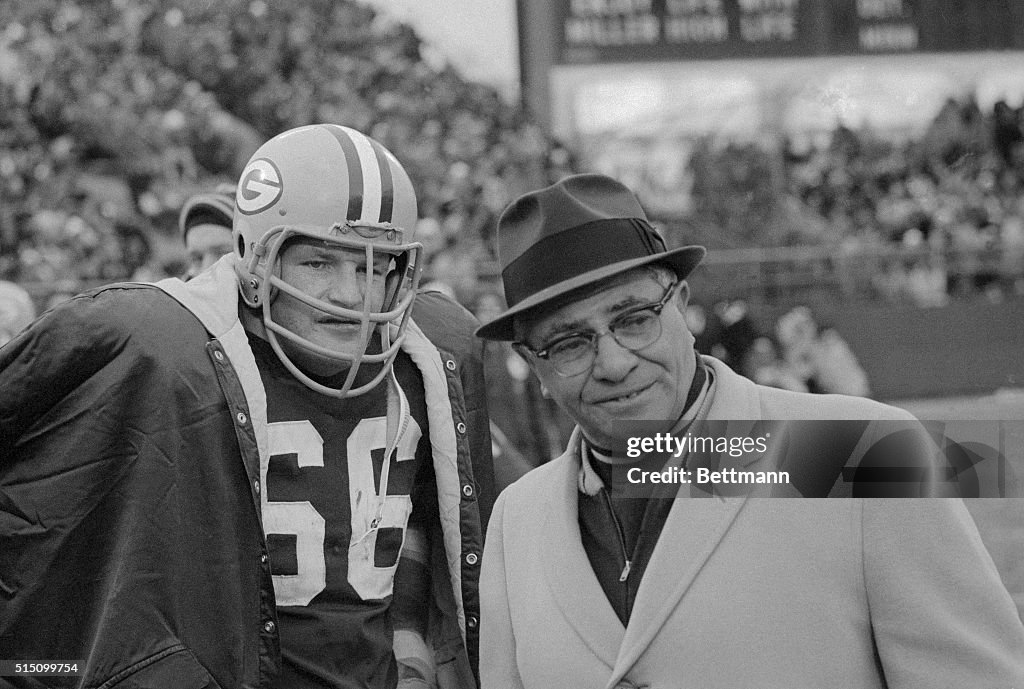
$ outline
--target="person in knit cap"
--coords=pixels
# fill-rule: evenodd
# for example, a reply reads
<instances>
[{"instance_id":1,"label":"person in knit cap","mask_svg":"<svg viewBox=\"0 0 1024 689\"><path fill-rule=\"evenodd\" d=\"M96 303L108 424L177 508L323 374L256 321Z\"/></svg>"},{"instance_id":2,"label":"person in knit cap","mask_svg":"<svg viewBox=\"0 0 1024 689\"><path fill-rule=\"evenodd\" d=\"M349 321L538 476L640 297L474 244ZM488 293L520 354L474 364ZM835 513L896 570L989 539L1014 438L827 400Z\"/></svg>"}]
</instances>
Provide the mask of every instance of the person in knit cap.
<instances>
[{"instance_id":1,"label":"person in knit cap","mask_svg":"<svg viewBox=\"0 0 1024 689\"><path fill-rule=\"evenodd\" d=\"M178 225L186 250L188 266L186 278L193 277L212 265L221 257L233 251L232 234L235 190L234 186L225 184L217 187L215 191L196 194L187 199L180 212Z\"/></svg>"}]
</instances>

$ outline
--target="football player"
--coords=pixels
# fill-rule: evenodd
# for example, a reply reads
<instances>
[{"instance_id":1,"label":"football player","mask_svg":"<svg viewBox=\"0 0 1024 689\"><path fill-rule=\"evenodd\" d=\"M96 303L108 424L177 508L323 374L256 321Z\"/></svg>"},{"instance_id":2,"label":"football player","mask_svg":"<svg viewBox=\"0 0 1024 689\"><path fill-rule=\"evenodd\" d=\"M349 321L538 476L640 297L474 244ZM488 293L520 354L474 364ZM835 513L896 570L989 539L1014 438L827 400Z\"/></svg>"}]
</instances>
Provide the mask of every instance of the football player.
<instances>
[{"instance_id":1,"label":"football player","mask_svg":"<svg viewBox=\"0 0 1024 689\"><path fill-rule=\"evenodd\" d=\"M490 447L474 318L438 292L417 294L422 248L410 237L418 214L412 184L399 162L381 144L345 126L315 125L287 131L261 146L243 169L235 195L233 252L188 282L110 285L79 296L44 316L0 352L0 658L81 658L84 685L167 687L387 687L474 686L478 617L477 584L483 527L493 499Z\"/></svg>"},{"instance_id":2,"label":"football player","mask_svg":"<svg viewBox=\"0 0 1024 689\"><path fill-rule=\"evenodd\" d=\"M233 185L219 185L214 192L196 194L187 199L179 214L178 227L185 245L188 264L186 279L193 277L209 267L220 257L233 251L232 233L235 189Z\"/></svg>"}]
</instances>

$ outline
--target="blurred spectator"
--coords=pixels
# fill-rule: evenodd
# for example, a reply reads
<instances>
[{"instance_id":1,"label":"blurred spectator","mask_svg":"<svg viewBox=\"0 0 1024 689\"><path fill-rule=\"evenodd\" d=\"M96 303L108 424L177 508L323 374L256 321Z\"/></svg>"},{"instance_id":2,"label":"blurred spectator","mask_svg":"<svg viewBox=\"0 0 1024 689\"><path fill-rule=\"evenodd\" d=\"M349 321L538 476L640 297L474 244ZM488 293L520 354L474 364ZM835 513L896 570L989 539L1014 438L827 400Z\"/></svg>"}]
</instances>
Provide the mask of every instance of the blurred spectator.
<instances>
[{"instance_id":1,"label":"blurred spectator","mask_svg":"<svg viewBox=\"0 0 1024 689\"><path fill-rule=\"evenodd\" d=\"M808 392L808 387L802 378L791 370L788 364L779 357L774 341L767 337L759 337L754 341L745 363L745 375L757 383L773 387L801 392Z\"/></svg>"},{"instance_id":2,"label":"blurred spectator","mask_svg":"<svg viewBox=\"0 0 1024 689\"><path fill-rule=\"evenodd\" d=\"M491 444L495 485L499 487L508 486L531 469L537 467L537 462L528 460L508 438L495 422L491 420L490 427Z\"/></svg>"},{"instance_id":3,"label":"blurred spectator","mask_svg":"<svg viewBox=\"0 0 1024 689\"><path fill-rule=\"evenodd\" d=\"M818 392L813 382L815 371L815 356L813 351L817 337L817 326L809 308L801 306L793 309L778 318L776 325L776 337L779 343L783 360L796 377L803 381L811 391Z\"/></svg>"},{"instance_id":4,"label":"blurred spectator","mask_svg":"<svg viewBox=\"0 0 1024 689\"><path fill-rule=\"evenodd\" d=\"M1013 166L1018 159L1018 152L1024 143L1024 129L1022 131L1021 110L1012 108L1002 99L994 104L993 117L993 138L995 148L1006 166Z\"/></svg>"},{"instance_id":5,"label":"blurred spectator","mask_svg":"<svg viewBox=\"0 0 1024 689\"><path fill-rule=\"evenodd\" d=\"M842 394L865 397L871 395L866 374L846 341L833 329L826 329L819 334L813 350L813 359L814 373L812 380L820 392Z\"/></svg>"},{"instance_id":6,"label":"blurred spectator","mask_svg":"<svg viewBox=\"0 0 1024 689\"><path fill-rule=\"evenodd\" d=\"M27 291L16 284L6 281L0 281L0 347L11 339L35 319L36 314L34 305Z\"/></svg>"},{"instance_id":7,"label":"blurred spectator","mask_svg":"<svg viewBox=\"0 0 1024 689\"><path fill-rule=\"evenodd\" d=\"M722 337L722 325L714 309L710 312L701 304L691 301L687 306L685 316L688 328L695 338L695 348L699 353L718 356L713 352L717 351L722 354L720 342Z\"/></svg>"},{"instance_id":8,"label":"blurred spectator","mask_svg":"<svg viewBox=\"0 0 1024 689\"><path fill-rule=\"evenodd\" d=\"M232 228L235 188L230 185L221 185L214 192L197 194L187 200L180 211L178 225L186 250L188 265L186 279L193 277L211 265L224 255L233 251L232 236Z\"/></svg>"},{"instance_id":9,"label":"blurred spectator","mask_svg":"<svg viewBox=\"0 0 1024 689\"><path fill-rule=\"evenodd\" d=\"M786 372L802 382L810 392L847 394L857 396L870 396L870 389L866 375L849 346L835 330L827 329L821 332L809 308L799 305L779 318L776 325L776 334L782 350L782 361L785 365Z\"/></svg>"},{"instance_id":10,"label":"blurred spectator","mask_svg":"<svg viewBox=\"0 0 1024 689\"><path fill-rule=\"evenodd\" d=\"M745 359L759 334L758 330L744 300L717 303L714 308L715 315L720 327L718 341L711 346L711 354L719 358L738 372L742 372Z\"/></svg>"},{"instance_id":11,"label":"blurred spectator","mask_svg":"<svg viewBox=\"0 0 1024 689\"><path fill-rule=\"evenodd\" d=\"M1022 196L1007 214L1000 231L999 243L1002 248L1002 281L1009 294L1024 295L1024 196Z\"/></svg>"},{"instance_id":12,"label":"blurred spectator","mask_svg":"<svg viewBox=\"0 0 1024 689\"><path fill-rule=\"evenodd\" d=\"M488 408L492 422L501 432L494 435L496 442L504 442L515 449L531 466L537 466L558 455L562 444L568 440L573 424L543 392L538 381L531 373L528 365L512 347L509 342L483 341L484 372L488 383ZM502 299L496 293L484 292L476 302L475 314L482 323L491 320L504 311ZM499 454L494 454L497 466Z\"/></svg>"},{"instance_id":13,"label":"blurred spectator","mask_svg":"<svg viewBox=\"0 0 1024 689\"><path fill-rule=\"evenodd\" d=\"M906 276L906 291L913 303L923 308L940 307L946 305L949 300L946 290L947 278L945 268L939 264L939 258L929 256L913 263Z\"/></svg>"}]
</instances>

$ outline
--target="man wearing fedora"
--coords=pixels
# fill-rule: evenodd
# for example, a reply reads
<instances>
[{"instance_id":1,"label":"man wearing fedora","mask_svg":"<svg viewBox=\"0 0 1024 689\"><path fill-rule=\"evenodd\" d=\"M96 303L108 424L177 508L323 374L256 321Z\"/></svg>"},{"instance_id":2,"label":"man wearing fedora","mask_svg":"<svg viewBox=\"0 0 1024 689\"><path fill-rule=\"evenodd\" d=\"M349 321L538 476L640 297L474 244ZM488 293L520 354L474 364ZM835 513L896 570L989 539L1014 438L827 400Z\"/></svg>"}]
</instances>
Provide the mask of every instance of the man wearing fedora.
<instances>
[{"instance_id":1,"label":"man wearing fedora","mask_svg":"<svg viewBox=\"0 0 1024 689\"><path fill-rule=\"evenodd\" d=\"M483 688L626 687L722 689L816 687L863 689L935 687L1024 687L1024 626L960 499L863 497L942 495L911 415L871 400L834 395L814 396L755 385L712 357L697 356L683 314L690 293L686 278L706 253L701 246L668 250L631 191L610 177L584 173L523 196L506 208L498 223L499 252L508 310L476 331L482 338L514 342L547 392L578 424L564 454L526 475L501 493L489 524L481 575L481 676ZM796 489L749 493L665 484L620 500L622 468L632 463L628 421L640 421L678 437L706 422L800 422L817 433L813 442L797 432L787 435ZM857 485L833 455L865 457L899 434L896 454L919 478L886 490ZM843 500L772 499L761 495L819 495ZM763 450L740 462L755 468L773 453ZM675 468L685 470L693 458L681 452ZM903 430L886 437L887 423Z\"/></svg>"}]
</instances>

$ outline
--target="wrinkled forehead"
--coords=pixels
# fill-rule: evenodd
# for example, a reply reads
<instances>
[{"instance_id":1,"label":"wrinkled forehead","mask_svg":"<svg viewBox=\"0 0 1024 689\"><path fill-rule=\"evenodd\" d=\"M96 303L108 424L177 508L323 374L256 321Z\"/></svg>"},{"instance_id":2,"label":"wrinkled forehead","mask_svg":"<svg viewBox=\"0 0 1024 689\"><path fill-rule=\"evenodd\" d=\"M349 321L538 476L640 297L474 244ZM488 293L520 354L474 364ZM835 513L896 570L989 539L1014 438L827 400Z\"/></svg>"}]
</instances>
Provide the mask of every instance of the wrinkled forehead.
<instances>
[{"instance_id":1,"label":"wrinkled forehead","mask_svg":"<svg viewBox=\"0 0 1024 689\"><path fill-rule=\"evenodd\" d=\"M584 329L588 320L608 319L621 311L657 300L668 283L660 279L661 275L658 270L646 266L619 274L593 284L582 287L515 317L516 340L536 343L558 333Z\"/></svg>"}]
</instances>

